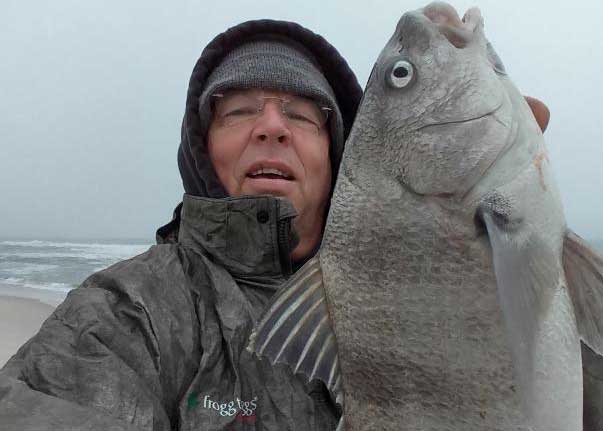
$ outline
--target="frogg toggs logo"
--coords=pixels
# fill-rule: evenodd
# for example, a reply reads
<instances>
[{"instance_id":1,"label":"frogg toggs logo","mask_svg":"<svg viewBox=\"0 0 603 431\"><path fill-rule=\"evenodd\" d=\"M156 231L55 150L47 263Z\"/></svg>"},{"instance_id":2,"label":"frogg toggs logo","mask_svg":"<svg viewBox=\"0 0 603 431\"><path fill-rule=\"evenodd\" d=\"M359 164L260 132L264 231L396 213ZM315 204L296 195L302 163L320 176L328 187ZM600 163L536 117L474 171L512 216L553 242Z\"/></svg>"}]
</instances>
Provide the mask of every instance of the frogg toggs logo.
<instances>
[{"instance_id":1,"label":"frogg toggs logo","mask_svg":"<svg viewBox=\"0 0 603 431\"><path fill-rule=\"evenodd\" d=\"M205 409L217 411L215 412L221 416L228 417L236 415L237 421L250 422L255 422L256 417L255 412L257 408L257 397L247 401L241 399L237 397L236 399L228 402L219 402L212 400L209 395L204 395L201 404L197 394L193 393L188 397L188 405L189 409L196 407L200 404Z\"/></svg>"}]
</instances>

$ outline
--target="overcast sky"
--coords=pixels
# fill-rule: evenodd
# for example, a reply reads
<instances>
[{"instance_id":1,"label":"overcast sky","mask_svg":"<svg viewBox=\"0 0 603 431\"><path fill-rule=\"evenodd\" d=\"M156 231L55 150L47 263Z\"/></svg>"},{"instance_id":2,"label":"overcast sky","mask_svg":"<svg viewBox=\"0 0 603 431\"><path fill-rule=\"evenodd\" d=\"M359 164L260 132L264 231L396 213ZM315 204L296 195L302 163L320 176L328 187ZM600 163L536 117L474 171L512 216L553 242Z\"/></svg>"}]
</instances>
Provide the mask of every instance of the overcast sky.
<instances>
[{"instance_id":1,"label":"overcast sky","mask_svg":"<svg viewBox=\"0 0 603 431\"><path fill-rule=\"evenodd\" d=\"M364 86L375 59L404 11L426 5L426 1L342 1L308 0L304 2L265 1L45 0L1 0L0 15L0 237L57 238L153 238L157 226L170 220L173 207L180 201L183 191L175 160L188 80L193 66L203 48L218 32L247 19L266 18L294 20L322 35L340 50ZM550 107L552 116L546 139L553 167L560 186L569 226L586 238L603 238L603 106L603 27L600 23L603 12L600 0L567 2L478 0L452 2L461 15L469 6L479 6L485 19L485 31L505 64L508 73L523 93L538 97Z\"/></svg>"}]
</instances>

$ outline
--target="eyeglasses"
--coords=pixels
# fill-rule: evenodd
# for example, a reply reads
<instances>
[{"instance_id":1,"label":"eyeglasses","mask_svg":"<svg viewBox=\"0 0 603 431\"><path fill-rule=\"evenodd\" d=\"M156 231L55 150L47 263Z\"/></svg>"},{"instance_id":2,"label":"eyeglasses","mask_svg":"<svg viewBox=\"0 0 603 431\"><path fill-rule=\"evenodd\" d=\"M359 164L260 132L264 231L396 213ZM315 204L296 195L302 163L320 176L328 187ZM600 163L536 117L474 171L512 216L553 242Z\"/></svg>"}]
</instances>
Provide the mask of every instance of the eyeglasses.
<instances>
[{"instance_id":1,"label":"eyeglasses","mask_svg":"<svg viewBox=\"0 0 603 431\"><path fill-rule=\"evenodd\" d=\"M213 94L212 113L222 127L233 127L259 118L262 113L267 99L281 102L281 112L287 119L290 125L303 130L318 132L327 122L331 108L321 106L311 99L295 96L278 97L274 96L264 96L261 91L251 90L237 90L224 93Z\"/></svg>"}]
</instances>

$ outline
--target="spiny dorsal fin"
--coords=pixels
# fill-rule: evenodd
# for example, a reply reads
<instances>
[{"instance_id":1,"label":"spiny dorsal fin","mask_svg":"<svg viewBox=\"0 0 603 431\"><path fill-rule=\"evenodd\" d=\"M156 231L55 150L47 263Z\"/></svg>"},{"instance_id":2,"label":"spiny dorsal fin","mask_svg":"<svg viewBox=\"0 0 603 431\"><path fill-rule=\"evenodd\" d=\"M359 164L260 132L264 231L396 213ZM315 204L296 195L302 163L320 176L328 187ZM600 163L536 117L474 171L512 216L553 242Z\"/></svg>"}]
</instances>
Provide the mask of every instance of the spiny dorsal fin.
<instances>
[{"instance_id":1,"label":"spiny dorsal fin","mask_svg":"<svg viewBox=\"0 0 603 431\"><path fill-rule=\"evenodd\" d=\"M565 275L568 287L573 304L579 333L582 340L583 394L584 405L583 410L583 419L584 429L600 429L603 422L603 361L603 300L603 257L595 252L586 242L569 229L565 235L563 247L563 262Z\"/></svg>"},{"instance_id":2,"label":"spiny dorsal fin","mask_svg":"<svg viewBox=\"0 0 603 431\"><path fill-rule=\"evenodd\" d=\"M579 334L586 344L599 355L603 355L603 257L592 249L586 241L570 230L568 230L564 239L563 254L563 262L566 279L574 307Z\"/></svg>"},{"instance_id":3,"label":"spiny dorsal fin","mask_svg":"<svg viewBox=\"0 0 603 431\"><path fill-rule=\"evenodd\" d=\"M249 349L261 358L268 358L272 364L281 363L288 364L295 373L303 374L309 381L315 379L321 380L336 397L341 389L341 382L335 337L331 328L324 294L323 281L319 258L316 256L311 259L281 288L268 305L260 321L251 337Z\"/></svg>"}]
</instances>

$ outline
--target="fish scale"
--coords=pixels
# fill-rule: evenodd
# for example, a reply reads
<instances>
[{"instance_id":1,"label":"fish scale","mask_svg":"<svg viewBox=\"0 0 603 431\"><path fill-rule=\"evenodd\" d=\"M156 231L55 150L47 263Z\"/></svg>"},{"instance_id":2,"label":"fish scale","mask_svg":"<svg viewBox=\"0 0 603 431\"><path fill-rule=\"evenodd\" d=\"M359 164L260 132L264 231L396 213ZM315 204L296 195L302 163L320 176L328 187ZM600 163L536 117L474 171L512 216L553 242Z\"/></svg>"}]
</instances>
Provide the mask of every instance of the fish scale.
<instances>
[{"instance_id":1,"label":"fish scale","mask_svg":"<svg viewBox=\"0 0 603 431\"><path fill-rule=\"evenodd\" d=\"M320 259L324 274L324 283L334 331L338 334L339 357L347 392L346 409L351 423L401 423L404 430L448 429L480 429L520 430L520 421L513 423L510 418L522 416L518 394L511 389L514 383L511 357L507 343L502 316L496 295L496 285L488 243L477 238L464 242L464 247L449 247L448 235L435 220L440 215L414 201L411 195L402 191L399 200L383 200L381 191L348 186L349 179L342 174L337 186L346 200L342 203L334 196ZM373 405L384 407L364 409L373 394L388 395L388 399L378 400ZM359 280L352 268L375 268ZM370 253L373 243L380 244L381 254ZM357 247L367 237L367 254ZM407 422L407 418L419 415L420 423ZM399 341L397 347L389 344L391 339ZM367 369L373 370L370 377L364 375ZM351 229L355 232L354 236L344 235ZM345 253L352 248L358 253ZM359 165L353 171L364 169Z\"/></svg>"},{"instance_id":2,"label":"fish scale","mask_svg":"<svg viewBox=\"0 0 603 431\"><path fill-rule=\"evenodd\" d=\"M269 304L252 337L249 349L274 363L282 362L294 367L302 350L305 367L300 373L323 381L344 413L337 430L472 431L595 431L603 425L603 332L603 259L566 227L560 197L549 165L541 129L534 118L548 119L542 105L523 98L507 76L502 62L483 34L483 21L478 9L470 9L461 20L451 6L437 2L405 14L375 63L346 146L332 199L321 249L292 277ZM296 317L309 308L304 298L319 285L323 294L303 320Z\"/></svg>"}]
</instances>

